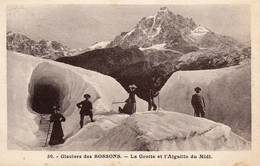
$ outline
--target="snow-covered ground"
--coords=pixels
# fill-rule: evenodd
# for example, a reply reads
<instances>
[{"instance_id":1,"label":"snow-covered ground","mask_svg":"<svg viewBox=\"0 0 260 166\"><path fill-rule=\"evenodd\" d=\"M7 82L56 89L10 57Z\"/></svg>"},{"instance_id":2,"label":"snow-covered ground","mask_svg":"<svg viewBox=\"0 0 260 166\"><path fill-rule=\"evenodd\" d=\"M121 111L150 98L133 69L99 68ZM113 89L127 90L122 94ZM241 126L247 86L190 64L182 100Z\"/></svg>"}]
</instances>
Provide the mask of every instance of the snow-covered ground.
<instances>
[{"instance_id":1,"label":"snow-covered ground","mask_svg":"<svg viewBox=\"0 0 260 166\"><path fill-rule=\"evenodd\" d=\"M202 36L206 34L206 33L210 31L206 28L201 26L199 26L197 27L193 30L191 31L191 35L198 36Z\"/></svg>"},{"instance_id":2,"label":"snow-covered ground","mask_svg":"<svg viewBox=\"0 0 260 166\"><path fill-rule=\"evenodd\" d=\"M250 148L250 143L233 133L228 126L205 119L190 116L169 111L175 111L175 107L170 107L166 108L168 112L162 110L155 112L147 112L147 103L137 97L137 113L130 116L125 114L117 114L118 105L112 105L113 101L124 101L128 96L127 92L112 78L96 72L52 61L13 52L8 52L8 75L7 79L8 83L8 149L23 150L93 150L194 150L244 150ZM43 147L47 134L43 129L43 121L49 118L39 114L32 110L32 99L40 85L46 85L54 87L59 93L59 102L61 106L62 114L66 117L66 121L62 123L64 133L65 143L60 145ZM85 124L83 128L79 130L79 110L75 104L82 100L85 93L89 93L92 97L94 117L95 122L91 124L88 117L85 118Z\"/></svg>"},{"instance_id":3,"label":"snow-covered ground","mask_svg":"<svg viewBox=\"0 0 260 166\"><path fill-rule=\"evenodd\" d=\"M125 101L129 97L127 93L119 83L112 78L99 73L68 65L49 60L47 60L13 52L8 52L8 122L8 147L12 149L31 149L43 143L39 142L38 133L41 117L39 114L32 110L32 98L35 93L34 90L40 84L51 85L57 88L60 93L61 110L66 118L66 123L63 123L64 137L70 137L77 133L79 126L79 110L76 106L77 103L83 100L83 95L86 93L90 94L94 109L94 119L98 119L97 115L108 114L117 114L118 105L111 105L115 101ZM146 109L147 103L137 97L137 111L142 111ZM86 119L90 119L87 116Z\"/></svg>"},{"instance_id":4,"label":"snow-covered ground","mask_svg":"<svg viewBox=\"0 0 260 166\"><path fill-rule=\"evenodd\" d=\"M164 44L156 44L146 48L138 48L142 51L150 49L161 50L167 50L164 48L166 45L166 43L162 43Z\"/></svg>"},{"instance_id":5,"label":"snow-covered ground","mask_svg":"<svg viewBox=\"0 0 260 166\"><path fill-rule=\"evenodd\" d=\"M183 114L164 111L159 111L155 112L151 112L137 113L123 121L121 125L112 129L103 137L94 143L93 149L101 150L142 151L173 151L182 150L180 151L191 150L245 150L250 148L250 143L231 132L230 127L202 118L197 118Z\"/></svg>"},{"instance_id":6,"label":"snow-covered ground","mask_svg":"<svg viewBox=\"0 0 260 166\"><path fill-rule=\"evenodd\" d=\"M238 66L225 68L212 70L184 71L174 72L162 89L160 95L160 104L162 109L169 111L174 111L183 113L194 116L194 111L191 105L191 96L195 93L194 88L198 86L202 88L202 93L206 101L206 118L223 123L231 127L232 131L248 140L251 140L251 84L250 63Z\"/></svg>"},{"instance_id":7,"label":"snow-covered ground","mask_svg":"<svg viewBox=\"0 0 260 166\"><path fill-rule=\"evenodd\" d=\"M194 30L193 29L189 35L189 39L191 39L193 41L197 41L197 42L201 40L209 31L210 33L210 30L202 26L200 26L196 27Z\"/></svg>"},{"instance_id":8,"label":"snow-covered ground","mask_svg":"<svg viewBox=\"0 0 260 166\"><path fill-rule=\"evenodd\" d=\"M123 40L127 37L128 37L136 30L134 29L133 29L127 33L123 38Z\"/></svg>"},{"instance_id":9,"label":"snow-covered ground","mask_svg":"<svg viewBox=\"0 0 260 166\"><path fill-rule=\"evenodd\" d=\"M101 41L103 42L99 42L89 47L89 50L101 49L106 47L110 42L111 41Z\"/></svg>"},{"instance_id":10,"label":"snow-covered ground","mask_svg":"<svg viewBox=\"0 0 260 166\"><path fill-rule=\"evenodd\" d=\"M142 51L151 51L155 50L162 51L170 51L174 53L181 54L183 54L181 52L174 50L166 48L165 49L166 43L162 43L164 44L155 44L149 47L144 48L142 47L138 48Z\"/></svg>"}]
</instances>

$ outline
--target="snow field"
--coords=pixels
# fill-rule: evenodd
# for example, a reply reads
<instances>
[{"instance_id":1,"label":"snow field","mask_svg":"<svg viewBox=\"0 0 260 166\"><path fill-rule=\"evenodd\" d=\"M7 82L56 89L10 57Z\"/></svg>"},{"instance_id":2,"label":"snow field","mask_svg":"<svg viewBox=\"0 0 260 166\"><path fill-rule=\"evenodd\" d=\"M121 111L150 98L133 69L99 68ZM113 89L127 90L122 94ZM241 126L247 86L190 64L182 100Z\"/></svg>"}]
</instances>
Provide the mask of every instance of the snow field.
<instances>
[{"instance_id":1,"label":"snow field","mask_svg":"<svg viewBox=\"0 0 260 166\"><path fill-rule=\"evenodd\" d=\"M101 49L106 47L110 42L111 41L101 41L103 42L99 42L89 47L90 50Z\"/></svg>"},{"instance_id":2,"label":"snow field","mask_svg":"<svg viewBox=\"0 0 260 166\"><path fill-rule=\"evenodd\" d=\"M155 112L151 112L137 113L127 118L118 126L112 129L100 139L93 143L93 149L109 151L111 150L122 151L174 151L197 150L248 150L250 147L250 143L242 138L234 134L228 126L202 118L198 118L174 112L162 111Z\"/></svg>"},{"instance_id":3,"label":"snow field","mask_svg":"<svg viewBox=\"0 0 260 166\"><path fill-rule=\"evenodd\" d=\"M206 104L206 118L225 124L231 127L232 131L248 140L251 140L251 92L250 65L248 64L238 66L212 70L184 71L180 71L173 73L162 89L160 94L161 108L165 110L178 112L194 116L194 110L191 104L191 96L195 93L194 88L198 86L202 89L201 93L203 94Z\"/></svg>"},{"instance_id":4,"label":"snow field","mask_svg":"<svg viewBox=\"0 0 260 166\"><path fill-rule=\"evenodd\" d=\"M76 106L76 104L84 99L83 96L86 93L90 94L94 109L93 111L94 119L98 118L97 114L104 114L112 111L112 114L117 114L118 105L112 105L112 101L125 101L128 97L128 93L123 89L121 85L112 78L99 73L48 60L37 58L30 56L12 52L8 52L8 129L9 147L17 149L27 147L30 149L39 145L39 140L36 136L39 129L39 123L42 116L31 109L31 99L34 93L35 86L39 84L48 84L56 87L60 93L60 104L62 113L66 118L66 122L62 123L65 138L70 138L78 132L80 119L79 110ZM137 98L137 111L142 110L147 104L143 101ZM89 118L90 117L85 117L85 124Z\"/></svg>"},{"instance_id":5,"label":"snow field","mask_svg":"<svg viewBox=\"0 0 260 166\"><path fill-rule=\"evenodd\" d=\"M8 149L23 150L46 150L71 151L69 150L95 151L99 150L106 151L115 150L120 151L124 150L131 151L159 151L182 150L246 150L250 149L250 142L237 135L232 132L234 126L229 127L225 125L202 118L195 117L170 111L174 111L181 112L192 115L194 111L190 109L189 97L193 92L193 86L201 86L206 98L212 99L212 93L217 95L230 94L230 91L220 94L215 93L220 91L219 84L237 83L241 80L246 82L247 78L243 80L234 71L243 74L247 68L242 66L218 70L206 71L191 71L174 73L160 93L161 110L157 111L146 112L147 108L147 103L137 98L137 113L130 116L125 114L118 114L117 109L119 105L111 105L115 101L124 101L128 96L127 92L113 78L91 71L52 61L12 52L8 52ZM58 89L61 108L63 114L66 118L66 122L62 123L64 133L65 143L60 145L54 146L41 147L45 138L43 134L39 134L41 115L32 110L31 103L35 88L40 84L51 85ZM82 100L85 93L90 93L94 108L94 123L90 123L89 117L85 117L85 124L83 128L79 130L79 110L75 104ZM221 112L218 108L211 105L211 100L208 100L208 107L217 112ZM229 104L234 106L238 104L233 102L238 94L233 94L233 99ZM207 87L216 87L209 96ZM238 87L244 93L241 82ZM231 114L227 117L237 118ZM245 124L247 119L241 121ZM213 114L212 117L219 117ZM232 91L235 90L228 86ZM226 77L232 75L230 78Z\"/></svg>"}]
</instances>

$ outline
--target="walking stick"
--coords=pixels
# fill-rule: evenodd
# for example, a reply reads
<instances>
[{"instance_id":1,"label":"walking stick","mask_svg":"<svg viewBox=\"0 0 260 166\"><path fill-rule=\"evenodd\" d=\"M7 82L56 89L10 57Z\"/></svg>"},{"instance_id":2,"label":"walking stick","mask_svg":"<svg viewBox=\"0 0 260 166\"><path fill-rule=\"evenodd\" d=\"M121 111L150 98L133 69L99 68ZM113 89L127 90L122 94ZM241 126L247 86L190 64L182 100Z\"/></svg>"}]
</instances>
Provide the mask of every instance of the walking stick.
<instances>
[{"instance_id":1,"label":"walking stick","mask_svg":"<svg viewBox=\"0 0 260 166\"><path fill-rule=\"evenodd\" d=\"M160 107L160 102L159 95L158 93L158 111Z\"/></svg>"},{"instance_id":2,"label":"walking stick","mask_svg":"<svg viewBox=\"0 0 260 166\"><path fill-rule=\"evenodd\" d=\"M45 142L45 146L46 146L48 138L50 128L51 124L51 123L50 121L47 133L46 141Z\"/></svg>"}]
</instances>

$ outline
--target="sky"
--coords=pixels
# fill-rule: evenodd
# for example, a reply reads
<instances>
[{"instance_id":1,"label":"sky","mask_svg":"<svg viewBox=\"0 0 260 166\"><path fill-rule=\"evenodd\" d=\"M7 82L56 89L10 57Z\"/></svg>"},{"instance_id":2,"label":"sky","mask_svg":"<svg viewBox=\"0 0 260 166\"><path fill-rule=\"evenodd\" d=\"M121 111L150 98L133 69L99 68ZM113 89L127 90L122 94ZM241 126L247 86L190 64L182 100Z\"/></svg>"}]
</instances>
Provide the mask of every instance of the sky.
<instances>
[{"instance_id":1,"label":"sky","mask_svg":"<svg viewBox=\"0 0 260 166\"><path fill-rule=\"evenodd\" d=\"M77 4L57 5L37 5L9 5L7 9L7 31L19 32L36 41L45 40L53 40L61 43L71 48L86 48L97 42L104 41L111 41L122 32L127 32L133 29L142 18L154 15L163 5L81 5ZM250 5L165 5L175 14L179 14L187 18L192 18L197 25L203 26L218 34L230 36L241 42L246 42L250 41Z\"/></svg>"}]
</instances>

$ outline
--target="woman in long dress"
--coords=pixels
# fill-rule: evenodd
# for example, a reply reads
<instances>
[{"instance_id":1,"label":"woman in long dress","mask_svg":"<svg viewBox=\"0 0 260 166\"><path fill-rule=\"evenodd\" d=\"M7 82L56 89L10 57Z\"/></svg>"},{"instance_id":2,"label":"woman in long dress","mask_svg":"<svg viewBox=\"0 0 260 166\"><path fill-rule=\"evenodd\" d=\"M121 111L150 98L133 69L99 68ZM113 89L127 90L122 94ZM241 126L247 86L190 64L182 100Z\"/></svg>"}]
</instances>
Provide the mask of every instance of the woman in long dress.
<instances>
[{"instance_id":1,"label":"woman in long dress","mask_svg":"<svg viewBox=\"0 0 260 166\"><path fill-rule=\"evenodd\" d=\"M61 114L58 106L53 106L53 112L50 118L50 122L53 122L53 126L51 135L49 143L49 145L55 145L64 143L64 139L63 138L64 134L62 128L61 122L65 122L65 117Z\"/></svg>"},{"instance_id":2,"label":"woman in long dress","mask_svg":"<svg viewBox=\"0 0 260 166\"><path fill-rule=\"evenodd\" d=\"M135 113L136 111L136 105L135 94L136 94L135 90L137 87L133 84L134 85L130 85L129 88L130 90L128 99L125 101L126 103L123 108L123 110L120 106L119 108L119 112L121 113L125 113L131 115Z\"/></svg>"}]
</instances>

